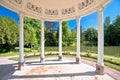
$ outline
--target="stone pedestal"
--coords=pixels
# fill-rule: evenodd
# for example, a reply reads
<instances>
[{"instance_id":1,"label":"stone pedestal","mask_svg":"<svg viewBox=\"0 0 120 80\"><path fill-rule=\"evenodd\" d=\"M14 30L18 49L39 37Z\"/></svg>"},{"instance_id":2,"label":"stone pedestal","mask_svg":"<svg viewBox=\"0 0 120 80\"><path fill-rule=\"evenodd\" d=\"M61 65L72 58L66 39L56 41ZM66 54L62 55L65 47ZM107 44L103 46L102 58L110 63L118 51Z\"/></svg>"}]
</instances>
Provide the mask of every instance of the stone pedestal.
<instances>
[{"instance_id":1,"label":"stone pedestal","mask_svg":"<svg viewBox=\"0 0 120 80\"><path fill-rule=\"evenodd\" d=\"M62 61L62 56L58 56L58 60L61 61Z\"/></svg>"},{"instance_id":2,"label":"stone pedestal","mask_svg":"<svg viewBox=\"0 0 120 80\"><path fill-rule=\"evenodd\" d=\"M22 67L24 67L25 63L26 62L18 62L18 70L22 70Z\"/></svg>"},{"instance_id":3,"label":"stone pedestal","mask_svg":"<svg viewBox=\"0 0 120 80\"><path fill-rule=\"evenodd\" d=\"M81 63L81 59L78 57L76 57L76 64L80 64Z\"/></svg>"},{"instance_id":4,"label":"stone pedestal","mask_svg":"<svg viewBox=\"0 0 120 80\"><path fill-rule=\"evenodd\" d=\"M41 64L42 63L46 61L45 60L42 56L40 59Z\"/></svg>"},{"instance_id":5,"label":"stone pedestal","mask_svg":"<svg viewBox=\"0 0 120 80\"><path fill-rule=\"evenodd\" d=\"M97 64L96 65L96 73L102 75L106 74L105 73L104 68L105 67Z\"/></svg>"}]
</instances>

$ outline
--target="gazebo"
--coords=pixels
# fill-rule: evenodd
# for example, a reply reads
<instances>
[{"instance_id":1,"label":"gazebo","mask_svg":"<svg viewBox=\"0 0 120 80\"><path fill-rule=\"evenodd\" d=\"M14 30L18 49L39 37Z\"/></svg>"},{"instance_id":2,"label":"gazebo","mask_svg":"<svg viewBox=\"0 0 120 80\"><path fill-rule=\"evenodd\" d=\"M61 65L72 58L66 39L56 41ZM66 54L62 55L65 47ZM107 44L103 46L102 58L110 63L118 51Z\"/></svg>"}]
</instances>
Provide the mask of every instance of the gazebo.
<instances>
[{"instance_id":1,"label":"gazebo","mask_svg":"<svg viewBox=\"0 0 120 80\"><path fill-rule=\"evenodd\" d=\"M77 19L77 38L76 61L77 65L79 63L81 63L80 50L80 20L82 17L92 13L96 11L98 12L98 60L96 66L96 72L100 74L104 74L104 63L103 59L104 53L104 35L103 18L103 11L106 5L112 1L110 0L0 0L0 5L1 5L19 14L20 23L19 28L19 62L18 60L19 68L20 70L22 66L23 66L25 61L24 58L24 34L23 36L24 30L23 21L24 16L26 16L41 20L42 23L41 28L41 53L40 58L42 63L43 62L45 61L44 48L44 21L58 21L59 23L59 49L58 60L62 60L62 24L63 21L73 19Z\"/></svg>"}]
</instances>

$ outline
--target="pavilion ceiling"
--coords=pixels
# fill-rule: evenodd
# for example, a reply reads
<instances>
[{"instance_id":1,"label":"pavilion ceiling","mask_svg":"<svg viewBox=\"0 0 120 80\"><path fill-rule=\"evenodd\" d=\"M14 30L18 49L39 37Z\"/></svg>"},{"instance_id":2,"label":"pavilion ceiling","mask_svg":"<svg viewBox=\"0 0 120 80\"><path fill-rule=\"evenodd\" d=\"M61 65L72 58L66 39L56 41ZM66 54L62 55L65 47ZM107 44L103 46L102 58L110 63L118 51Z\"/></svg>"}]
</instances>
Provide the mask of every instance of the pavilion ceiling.
<instances>
[{"instance_id":1,"label":"pavilion ceiling","mask_svg":"<svg viewBox=\"0 0 120 80\"><path fill-rule=\"evenodd\" d=\"M23 13L26 15L24 16L28 16L39 19L43 18L47 20L51 20L68 19L75 18L77 16L84 16L89 14L95 11L100 7L104 7L112 0L0 0L0 4L18 13L24 12Z\"/></svg>"}]
</instances>

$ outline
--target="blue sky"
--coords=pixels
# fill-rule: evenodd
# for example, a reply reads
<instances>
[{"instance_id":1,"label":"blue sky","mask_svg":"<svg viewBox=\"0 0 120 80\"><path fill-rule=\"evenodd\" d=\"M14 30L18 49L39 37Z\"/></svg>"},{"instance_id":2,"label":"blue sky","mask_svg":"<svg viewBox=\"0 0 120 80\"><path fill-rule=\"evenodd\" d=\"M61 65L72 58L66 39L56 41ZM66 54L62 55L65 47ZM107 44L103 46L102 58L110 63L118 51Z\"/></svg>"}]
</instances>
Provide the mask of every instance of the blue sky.
<instances>
[{"instance_id":1,"label":"blue sky","mask_svg":"<svg viewBox=\"0 0 120 80\"><path fill-rule=\"evenodd\" d=\"M106 6L106 8L104 10L104 19L108 16L110 16L111 20L111 24L112 22L116 17L118 15L120 15L120 0L112 0L112 2ZM85 30L90 27L93 27L97 29L98 21L98 15L97 17L98 13L96 12L93 13L81 18L80 24L81 24L83 30ZM19 20L17 13L13 12L8 9L4 8L5 7L0 6L0 16L7 16L11 18L15 19L15 20L18 24ZM76 26L76 20L75 19L73 20L69 20L69 27L70 29L74 29Z\"/></svg>"},{"instance_id":2,"label":"blue sky","mask_svg":"<svg viewBox=\"0 0 120 80\"><path fill-rule=\"evenodd\" d=\"M106 17L109 16L110 16L111 20L111 24L112 22L116 17L118 15L120 15L120 0L112 0L112 2L106 6L103 13L105 14L103 14L104 16L104 21ZM97 29L98 25L98 13L96 12L93 13L88 15L84 17L82 17L80 23L82 27L82 30L85 30L90 27L93 27ZM74 20L70 20L72 21L69 21L70 28L72 28L76 26L76 24L72 24L72 23L76 23L76 21Z\"/></svg>"}]
</instances>

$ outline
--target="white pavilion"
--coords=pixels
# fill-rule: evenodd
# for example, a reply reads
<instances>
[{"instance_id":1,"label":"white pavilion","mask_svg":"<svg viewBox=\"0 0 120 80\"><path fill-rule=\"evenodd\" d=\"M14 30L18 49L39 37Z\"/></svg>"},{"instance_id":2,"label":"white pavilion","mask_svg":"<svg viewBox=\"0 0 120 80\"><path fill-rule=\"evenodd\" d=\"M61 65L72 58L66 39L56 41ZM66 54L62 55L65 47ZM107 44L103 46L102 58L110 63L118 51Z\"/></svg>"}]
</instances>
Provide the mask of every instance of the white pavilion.
<instances>
[{"instance_id":1,"label":"white pavilion","mask_svg":"<svg viewBox=\"0 0 120 80\"><path fill-rule=\"evenodd\" d=\"M103 18L103 11L107 4L111 2L111 0L0 0L0 5L1 5L19 14L20 23L19 28L19 62L18 60L19 66L19 70L23 66L25 61L24 58L24 28L23 24L24 16L26 16L37 19L41 20L42 24L41 29L41 50L40 54L41 62L43 62L45 61L44 48L44 21L58 21L59 23L59 49L58 60L62 60L62 24L63 21L74 19L77 19L77 38L76 55L76 64L81 63L80 50L80 21L82 17L92 13L96 11L98 12L98 60L96 64L96 72L100 74L104 74L104 63L103 59L104 55L104 35Z\"/></svg>"}]
</instances>

